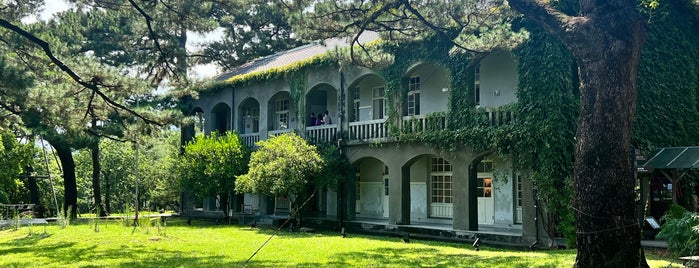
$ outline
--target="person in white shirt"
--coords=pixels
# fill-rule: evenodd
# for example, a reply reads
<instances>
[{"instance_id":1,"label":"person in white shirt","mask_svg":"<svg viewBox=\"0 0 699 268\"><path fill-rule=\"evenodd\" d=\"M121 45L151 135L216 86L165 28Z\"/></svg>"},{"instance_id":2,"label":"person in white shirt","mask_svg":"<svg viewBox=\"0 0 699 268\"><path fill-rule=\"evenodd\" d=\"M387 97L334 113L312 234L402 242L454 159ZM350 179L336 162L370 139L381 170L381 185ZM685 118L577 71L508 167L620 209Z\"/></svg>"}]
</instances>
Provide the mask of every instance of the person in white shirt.
<instances>
[{"instance_id":1,"label":"person in white shirt","mask_svg":"<svg viewBox=\"0 0 699 268\"><path fill-rule=\"evenodd\" d=\"M332 124L332 120L328 113L328 111L326 110L323 116L323 123L326 125L330 125Z\"/></svg>"}]
</instances>

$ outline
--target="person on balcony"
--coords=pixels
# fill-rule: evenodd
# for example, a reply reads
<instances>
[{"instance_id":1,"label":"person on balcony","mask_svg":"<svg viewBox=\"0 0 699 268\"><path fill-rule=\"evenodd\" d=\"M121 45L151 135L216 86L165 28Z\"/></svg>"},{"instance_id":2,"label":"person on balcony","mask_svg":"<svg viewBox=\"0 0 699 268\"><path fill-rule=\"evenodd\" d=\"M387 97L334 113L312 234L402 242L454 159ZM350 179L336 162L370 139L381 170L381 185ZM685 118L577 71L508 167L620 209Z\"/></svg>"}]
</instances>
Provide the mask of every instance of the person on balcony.
<instances>
[{"instance_id":1,"label":"person on balcony","mask_svg":"<svg viewBox=\"0 0 699 268\"><path fill-rule=\"evenodd\" d=\"M308 123L308 126L315 126L316 124L316 118L315 113L311 113L311 115L310 119Z\"/></svg>"},{"instance_id":2,"label":"person on balcony","mask_svg":"<svg viewBox=\"0 0 699 268\"><path fill-rule=\"evenodd\" d=\"M323 119L322 119L323 117L321 113L320 112L316 118L315 125L316 126L324 125L323 124Z\"/></svg>"},{"instance_id":3,"label":"person on balcony","mask_svg":"<svg viewBox=\"0 0 699 268\"><path fill-rule=\"evenodd\" d=\"M322 122L323 121L325 125L331 125L332 123L331 117L329 115L327 109L324 114L323 118Z\"/></svg>"}]
</instances>

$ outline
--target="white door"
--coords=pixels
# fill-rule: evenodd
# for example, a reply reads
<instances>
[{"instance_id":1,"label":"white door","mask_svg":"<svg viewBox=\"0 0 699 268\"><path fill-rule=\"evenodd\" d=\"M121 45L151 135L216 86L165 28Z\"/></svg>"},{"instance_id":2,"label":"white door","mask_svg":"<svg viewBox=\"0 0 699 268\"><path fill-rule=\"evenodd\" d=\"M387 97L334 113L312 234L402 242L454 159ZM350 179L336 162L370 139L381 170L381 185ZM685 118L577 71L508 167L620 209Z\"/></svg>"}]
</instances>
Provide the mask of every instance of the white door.
<instances>
[{"instance_id":1,"label":"white door","mask_svg":"<svg viewBox=\"0 0 699 268\"><path fill-rule=\"evenodd\" d=\"M383 183L375 181L373 182L360 182L360 200L358 200L359 205L359 209L357 210L362 217L378 218L382 218L384 214L384 192Z\"/></svg>"},{"instance_id":2,"label":"white door","mask_svg":"<svg viewBox=\"0 0 699 268\"><path fill-rule=\"evenodd\" d=\"M481 176L479 173L478 180L477 200L478 210L478 224L494 224L494 205L492 193L492 176Z\"/></svg>"},{"instance_id":3,"label":"white door","mask_svg":"<svg viewBox=\"0 0 699 268\"><path fill-rule=\"evenodd\" d=\"M245 118L244 116L244 134L254 133L252 131L252 126L253 122L252 117L250 117L246 116Z\"/></svg>"}]
</instances>

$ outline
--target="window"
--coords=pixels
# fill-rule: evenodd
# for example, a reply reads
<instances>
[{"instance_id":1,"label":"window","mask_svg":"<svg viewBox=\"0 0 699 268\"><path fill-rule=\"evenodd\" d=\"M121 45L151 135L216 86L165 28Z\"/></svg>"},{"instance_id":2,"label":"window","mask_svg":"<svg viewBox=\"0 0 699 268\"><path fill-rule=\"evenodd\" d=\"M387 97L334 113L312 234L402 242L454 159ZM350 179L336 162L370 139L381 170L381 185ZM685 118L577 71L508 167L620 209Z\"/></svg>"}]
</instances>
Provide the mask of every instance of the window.
<instances>
[{"instance_id":1,"label":"window","mask_svg":"<svg viewBox=\"0 0 699 268\"><path fill-rule=\"evenodd\" d=\"M522 180L521 176L517 175L516 180L516 208L517 214L515 218L515 222L518 223L522 223L522 212L523 200L522 202L523 197L522 186Z\"/></svg>"},{"instance_id":2,"label":"window","mask_svg":"<svg viewBox=\"0 0 699 268\"><path fill-rule=\"evenodd\" d=\"M491 173L489 174L479 174L477 184L477 197L492 197L492 179L493 165L492 161L482 161L478 164L477 171L479 173Z\"/></svg>"},{"instance_id":3,"label":"window","mask_svg":"<svg viewBox=\"0 0 699 268\"><path fill-rule=\"evenodd\" d=\"M352 122L355 122L360 121L360 89L359 87L355 87L350 89L350 93L352 98L352 102L350 118Z\"/></svg>"},{"instance_id":4,"label":"window","mask_svg":"<svg viewBox=\"0 0 699 268\"><path fill-rule=\"evenodd\" d=\"M289 110L290 104L289 99L280 99L275 101L275 116L276 114L275 123L275 129L280 130L289 128Z\"/></svg>"},{"instance_id":5,"label":"window","mask_svg":"<svg viewBox=\"0 0 699 268\"><path fill-rule=\"evenodd\" d=\"M410 78L408 86L408 105L407 110L409 116L416 115L420 114L420 76L414 76Z\"/></svg>"},{"instance_id":6,"label":"window","mask_svg":"<svg viewBox=\"0 0 699 268\"><path fill-rule=\"evenodd\" d=\"M373 118L371 119L384 119L387 115L387 111L385 93L385 87L374 87L372 95L372 106L373 112L372 110Z\"/></svg>"},{"instance_id":7,"label":"window","mask_svg":"<svg viewBox=\"0 0 699 268\"><path fill-rule=\"evenodd\" d=\"M431 158L431 170L430 174L431 190L431 201L434 203L452 203L452 168L451 164L442 158Z\"/></svg>"},{"instance_id":8,"label":"window","mask_svg":"<svg viewBox=\"0 0 699 268\"><path fill-rule=\"evenodd\" d=\"M389 175L389 170L388 166L384 166L384 174L383 172L384 178L384 184L385 196L388 196L389 194L389 178L385 177Z\"/></svg>"},{"instance_id":9,"label":"window","mask_svg":"<svg viewBox=\"0 0 699 268\"><path fill-rule=\"evenodd\" d=\"M474 101L475 105L479 105L480 103L480 67L479 65L475 67L474 84Z\"/></svg>"}]
</instances>

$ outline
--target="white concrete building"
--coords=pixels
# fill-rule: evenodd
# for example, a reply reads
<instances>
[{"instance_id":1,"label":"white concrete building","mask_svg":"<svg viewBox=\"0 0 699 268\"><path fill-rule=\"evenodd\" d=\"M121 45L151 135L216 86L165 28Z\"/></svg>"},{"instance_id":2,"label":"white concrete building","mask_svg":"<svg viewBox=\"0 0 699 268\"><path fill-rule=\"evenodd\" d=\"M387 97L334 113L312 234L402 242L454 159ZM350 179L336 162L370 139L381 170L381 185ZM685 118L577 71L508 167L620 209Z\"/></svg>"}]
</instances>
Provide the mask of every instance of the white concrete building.
<instances>
[{"instance_id":1,"label":"white concrete building","mask_svg":"<svg viewBox=\"0 0 699 268\"><path fill-rule=\"evenodd\" d=\"M295 131L313 142L332 142L340 145L353 170L338 192L324 190L314 205L315 215L332 221L372 223L388 230L410 227L438 230L443 235L466 238L496 233L508 234L503 243L529 244L538 238L530 183L513 168L512 159L495 155L492 150L478 151L467 146L445 152L427 144L400 141L398 132L407 133L438 130L448 127L448 116L452 89L450 68L441 63L418 61L404 69L399 77L385 77L377 70L345 64L341 67L331 64L302 72L304 84L297 90L284 76L231 86L223 86L203 92L193 103L191 113L203 119L204 132L236 130L250 146L275 134ZM482 58L474 70L473 88L474 110L483 115L482 127L493 127L510 123L514 118L513 113L497 110L501 106L516 102L515 92L518 82L516 58L510 52L494 52ZM335 50L335 46L347 46L342 40L334 40L323 45L312 44L259 59L218 77L223 82L296 64ZM260 215L273 214L289 209L284 199L246 195L233 201L240 210ZM310 120L311 113L317 115L326 111L333 121L318 126ZM398 92L389 93L386 80L401 81ZM193 127L182 131L184 138L193 136ZM216 209L209 201L204 208Z\"/></svg>"}]
</instances>

